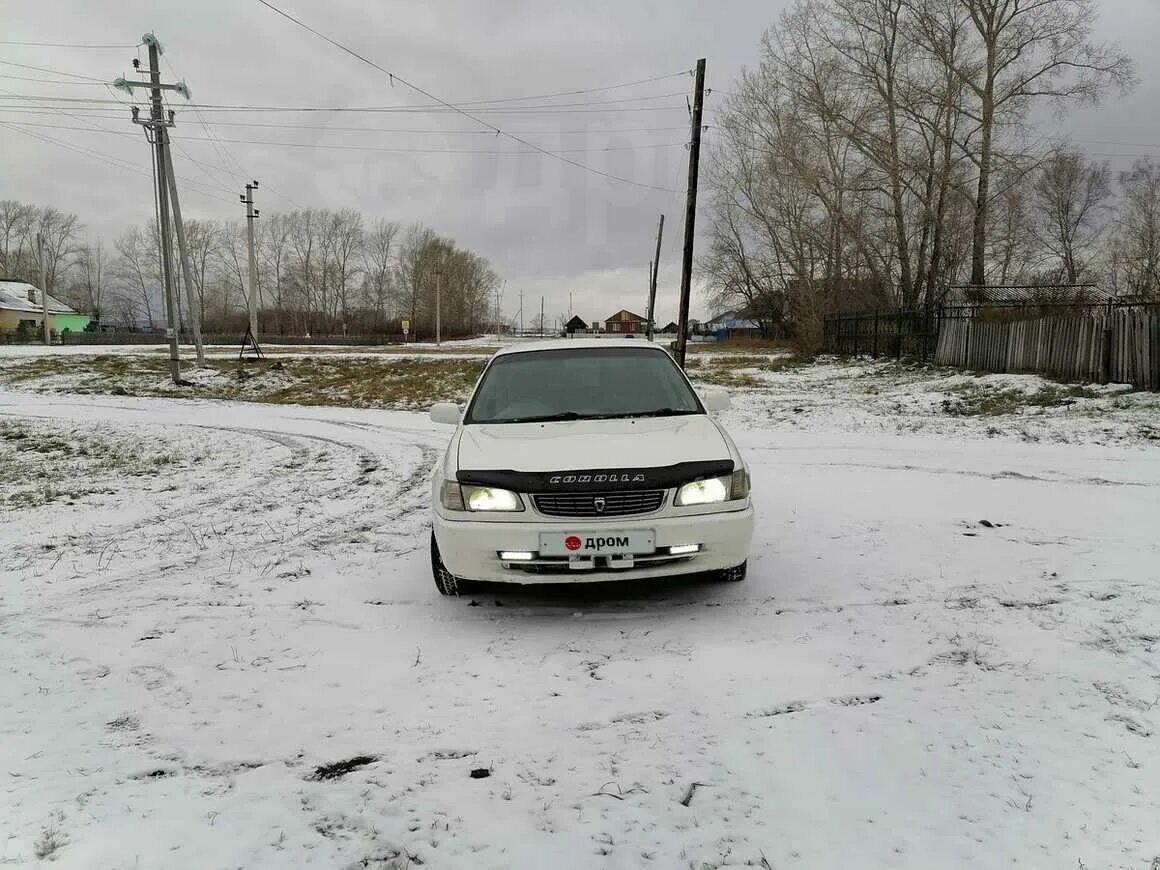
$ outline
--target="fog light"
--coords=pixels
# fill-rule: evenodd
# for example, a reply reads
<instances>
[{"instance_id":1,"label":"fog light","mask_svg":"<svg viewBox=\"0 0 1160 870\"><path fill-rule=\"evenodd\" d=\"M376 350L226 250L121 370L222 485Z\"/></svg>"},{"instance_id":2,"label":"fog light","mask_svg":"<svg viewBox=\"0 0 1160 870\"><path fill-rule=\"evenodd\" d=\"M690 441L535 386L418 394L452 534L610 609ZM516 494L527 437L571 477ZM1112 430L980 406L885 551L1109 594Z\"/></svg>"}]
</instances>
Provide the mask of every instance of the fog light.
<instances>
[{"instance_id":1,"label":"fog light","mask_svg":"<svg viewBox=\"0 0 1160 870\"><path fill-rule=\"evenodd\" d=\"M535 553L526 551L500 551L499 556L501 561L509 562L524 561L532 561L535 557Z\"/></svg>"},{"instance_id":2,"label":"fog light","mask_svg":"<svg viewBox=\"0 0 1160 870\"><path fill-rule=\"evenodd\" d=\"M686 545L669 546L669 555L687 555L699 552L701 548L701 544L686 544Z\"/></svg>"}]
</instances>

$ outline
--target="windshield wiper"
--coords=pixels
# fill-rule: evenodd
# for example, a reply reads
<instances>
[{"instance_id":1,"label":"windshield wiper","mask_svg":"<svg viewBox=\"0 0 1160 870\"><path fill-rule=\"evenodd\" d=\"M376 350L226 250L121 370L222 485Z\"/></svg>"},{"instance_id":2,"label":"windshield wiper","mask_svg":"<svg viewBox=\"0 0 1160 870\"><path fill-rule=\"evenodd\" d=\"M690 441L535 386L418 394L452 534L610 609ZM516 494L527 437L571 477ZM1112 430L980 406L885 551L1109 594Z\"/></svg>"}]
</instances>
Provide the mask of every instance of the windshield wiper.
<instances>
[{"instance_id":1,"label":"windshield wiper","mask_svg":"<svg viewBox=\"0 0 1160 870\"><path fill-rule=\"evenodd\" d=\"M629 416L638 417L663 417L688 415L697 413L696 411L685 409L676 409L667 407L636 413Z\"/></svg>"},{"instance_id":2,"label":"windshield wiper","mask_svg":"<svg viewBox=\"0 0 1160 870\"><path fill-rule=\"evenodd\" d=\"M583 415L577 412L571 411L552 414L510 418L501 420L489 421L495 423L518 423L570 421L584 419L590 419L589 415Z\"/></svg>"}]
</instances>

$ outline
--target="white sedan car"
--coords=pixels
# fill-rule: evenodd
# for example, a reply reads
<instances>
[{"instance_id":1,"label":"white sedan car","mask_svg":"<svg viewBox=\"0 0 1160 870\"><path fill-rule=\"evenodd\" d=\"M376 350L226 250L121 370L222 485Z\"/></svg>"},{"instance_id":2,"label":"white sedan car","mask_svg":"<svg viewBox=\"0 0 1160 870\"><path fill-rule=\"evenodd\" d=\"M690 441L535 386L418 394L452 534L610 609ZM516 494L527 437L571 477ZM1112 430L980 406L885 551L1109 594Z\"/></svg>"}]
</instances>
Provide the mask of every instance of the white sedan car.
<instances>
[{"instance_id":1,"label":"white sedan car","mask_svg":"<svg viewBox=\"0 0 1160 870\"><path fill-rule=\"evenodd\" d=\"M431 419L457 428L433 475L431 561L436 586L444 595L458 595L466 581L547 583L637 578L703 573L731 582L744 579L754 520L748 471L733 441L708 413L728 407L728 396L715 390L700 398L668 352L657 345L609 339L549 341L510 347L493 356L464 408L446 402L431 408Z\"/></svg>"}]
</instances>

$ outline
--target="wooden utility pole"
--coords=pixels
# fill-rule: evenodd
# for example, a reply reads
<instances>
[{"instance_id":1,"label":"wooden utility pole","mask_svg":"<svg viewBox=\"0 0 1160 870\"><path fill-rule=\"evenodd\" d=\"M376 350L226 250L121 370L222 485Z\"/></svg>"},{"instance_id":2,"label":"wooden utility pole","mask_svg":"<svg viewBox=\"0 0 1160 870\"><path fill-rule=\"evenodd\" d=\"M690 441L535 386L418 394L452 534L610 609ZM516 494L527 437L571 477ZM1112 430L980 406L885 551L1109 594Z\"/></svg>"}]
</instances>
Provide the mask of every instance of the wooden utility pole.
<instances>
[{"instance_id":1,"label":"wooden utility pole","mask_svg":"<svg viewBox=\"0 0 1160 870\"><path fill-rule=\"evenodd\" d=\"M436 280L436 327L435 334L437 347L441 345L441 300L442 278L442 267L437 266L435 270Z\"/></svg>"},{"instance_id":2,"label":"wooden utility pole","mask_svg":"<svg viewBox=\"0 0 1160 870\"><path fill-rule=\"evenodd\" d=\"M37 245L42 319L43 341L46 346L51 345L51 334L49 318L47 270L45 244L45 240L43 232L38 232L36 238Z\"/></svg>"},{"instance_id":3,"label":"wooden utility pole","mask_svg":"<svg viewBox=\"0 0 1160 870\"><path fill-rule=\"evenodd\" d=\"M702 58L697 61L695 80L695 90L691 124L691 133L683 257L679 306L678 333L676 345L676 360L683 368L685 364L695 233L695 225L703 104L706 60Z\"/></svg>"},{"instance_id":4,"label":"wooden utility pole","mask_svg":"<svg viewBox=\"0 0 1160 870\"><path fill-rule=\"evenodd\" d=\"M168 154L170 159L166 161L167 182L172 203L174 223L178 244L179 256L186 296L187 310L189 314L195 346L197 367L205 367L204 345L201 329L201 310L192 280L192 274L189 263L188 249L172 163L172 155Z\"/></svg>"},{"instance_id":5,"label":"wooden utility pole","mask_svg":"<svg viewBox=\"0 0 1160 870\"><path fill-rule=\"evenodd\" d=\"M540 337L543 338L545 330L544 313L544 295L541 298L541 308L539 328Z\"/></svg>"},{"instance_id":6,"label":"wooden utility pole","mask_svg":"<svg viewBox=\"0 0 1160 870\"><path fill-rule=\"evenodd\" d=\"M256 345L258 332L258 283L254 236L254 221L261 213L253 207L253 191L259 188L259 181L253 180L245 185L246 194L239 197L241 202L246 205L249 286L248 291L249 323L249 331Z\"/></svg>"},{"instance_id":7,"label":"wooden utility pole","mask_svg":"<svg viewBox=\"0 0 1160 870\"><path fill-rule=\"evenodd\" d=\"M659 220L656 242L655 256L650 266L650 275L649 298L647 314L647 337L650 343L653 339L655 325L654 324L655 303L657 284L657 274L659 270L659 262L665 215L661 214Z\"/></svg>"}]
</instances>

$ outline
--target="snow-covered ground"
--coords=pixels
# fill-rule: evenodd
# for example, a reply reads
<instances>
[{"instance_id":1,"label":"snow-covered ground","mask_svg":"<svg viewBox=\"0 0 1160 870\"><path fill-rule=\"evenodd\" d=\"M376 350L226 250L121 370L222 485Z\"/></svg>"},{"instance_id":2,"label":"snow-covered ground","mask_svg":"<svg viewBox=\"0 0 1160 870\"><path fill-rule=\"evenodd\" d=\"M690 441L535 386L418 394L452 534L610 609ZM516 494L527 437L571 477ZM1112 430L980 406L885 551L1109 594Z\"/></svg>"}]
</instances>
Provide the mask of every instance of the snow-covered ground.
<instances>
[{"instance_id":1,"label":"snow-covered ground","mask_svg":"<svg viewBox=\"0 0 1160 870\"><path fill-rule=\"evenodd\" d=\"M125 476L102 450L44 457L45 474L83 476L85 494L0 513L0 865L76 868L639 868L1032 867L1149 869L1160 850L1160 455L1143 436L1096 441L1078 416L1044 415L1033 442L1011 424L941 414L919 396L895 416L927 426L882 426L873 397L824 379L745 395L728 417L751 466L760 515L748 581L730 586L685 582L479 591L470 601L439 598L427 568L426 473L450 433L404 412L0 391L0 419L21 421L16 451L59 435L160 455L155 472Z\"/></svg>"},{"instance_id":2,"label":"snow-covered ground","mask_svg":"<svg viewBox=\"0 0 1160 870\"><path fill-rule=\"evenodd\" d=\"M364 346L314 345L286 345L270 344L261 347L266 356L342 357L373 357L386 355L427 354L444 354L454 357L471 357L490 354L498 344L485 338L442 342L441 347L432 342L416 342L405 345ZM82 345L50 346L31 344L0 344L0 365L6 360L38 359L48 357L133 356L168 358L169 348L164 344L134 345ZM204 350L207 359L237 359L241 342L233 345L205 345ZM190 368L193 364L195 353L193 346L181 345L179 352L185 368Z\"/></svg>"},{"instance_id":3,"label":"snow-covered ground","mask_svg":"<svg viewBox=\"0 0 1160 870\"><path fill-rule=\"evenodd\" d=\"M1129 385L1067 385L1029 374L976 374L931 366L902 364L886 360L820 358L814 362L781 368L777 357L746 356L730 364L727 357L707 355L702 363L689 369L694 380L707 375L733 392L735 407L727 415L731 425L763 431L796 432L919 434L951 438L1053 443L1160 446L1160 393L1134 392Z\"/></svg>"}]
</instances>

